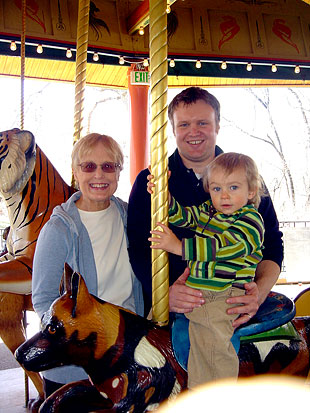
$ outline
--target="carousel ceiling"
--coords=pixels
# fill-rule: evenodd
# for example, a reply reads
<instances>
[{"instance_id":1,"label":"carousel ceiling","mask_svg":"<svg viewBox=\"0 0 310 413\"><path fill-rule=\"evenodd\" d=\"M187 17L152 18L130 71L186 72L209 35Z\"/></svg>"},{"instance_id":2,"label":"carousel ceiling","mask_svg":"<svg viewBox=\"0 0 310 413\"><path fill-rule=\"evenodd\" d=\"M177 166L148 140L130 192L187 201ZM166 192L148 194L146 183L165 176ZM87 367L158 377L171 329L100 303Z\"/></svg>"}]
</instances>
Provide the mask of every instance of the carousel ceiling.
<instances>
[{"instance_id":1,"label":"carousel ceiling","mask_svg":"<svg viewBox=\"0 0 310 413\"><path fill-rule=\"evenodd\" d=\"M169 87L180 87L192 85L209 86L250 86L280 85L301 86L310 84L310 0L167 0L170 11L167 16L169 77L168 82ZM149 30L149 0L90 0L90 17L88 49L87 83L91 85L118 88L126 88L128 84L128 69L132 64L141 65L148 60ZM26 0L26 58L25 77L74 82L75 76L75 53L77 30L78 0ZM21 0L0 0L0 75L20 76Z\"/></svg>"}]
</instances>

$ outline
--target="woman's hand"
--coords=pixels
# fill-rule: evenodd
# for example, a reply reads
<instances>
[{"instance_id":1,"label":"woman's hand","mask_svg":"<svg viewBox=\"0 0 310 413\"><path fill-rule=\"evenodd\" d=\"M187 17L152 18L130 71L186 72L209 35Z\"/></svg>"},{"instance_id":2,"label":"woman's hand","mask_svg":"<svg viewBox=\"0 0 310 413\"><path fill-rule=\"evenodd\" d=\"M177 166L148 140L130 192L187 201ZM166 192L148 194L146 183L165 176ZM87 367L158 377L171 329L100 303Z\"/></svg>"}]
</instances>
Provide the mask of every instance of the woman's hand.
<instances>
[{"instance_id":1,"label":"woman's hand","mask_svg":"<svg viewBox=\"0 0 310 413\"><path fill-rule=\"evenodd\" d=\"M149 246L153 249L162 249L168 252L178 255L182 256L182 243L170 229L165 225L161 223L156 224L163 230L156 230L150 231L151 234L156 236L148 238L149 241L156 243Z\"/></svg>"}]
</instances>

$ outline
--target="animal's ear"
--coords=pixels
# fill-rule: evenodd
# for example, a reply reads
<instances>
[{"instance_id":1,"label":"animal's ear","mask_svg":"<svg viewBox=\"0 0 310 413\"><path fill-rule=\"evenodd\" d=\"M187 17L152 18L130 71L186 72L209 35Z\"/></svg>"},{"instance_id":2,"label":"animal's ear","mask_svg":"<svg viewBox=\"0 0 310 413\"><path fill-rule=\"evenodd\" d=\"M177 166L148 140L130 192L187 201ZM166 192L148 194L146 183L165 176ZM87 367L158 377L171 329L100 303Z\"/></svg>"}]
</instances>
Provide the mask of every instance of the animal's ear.
<instances>
[{"instance_id":1,"label":"animal's ear","mask_svg":"<svg viewBox=\"0 0 310 413\"><path fill-rule=\"evenodd\" d=\"M74 303L72 311L72 318L74 318L81 313L87 313L90 309L92 305L92 300L83 277L78 273L74 272L72 276L71 283L71 297Z\"/></svg>"},{"instance_id":2,"label":"animal's ear","mask_svg":"<svg viewBox=\"0 0 310 413\"><path fill-rule=\"evenodd\" d=\"M71 280L73 272L72 268L68 265L70 264L65 263L64 266L64 270L60 284L59 288L59 292L61 296L62 295L67 292L67 293L71 294Z\"/></svg>"},{"instance_id":3,"label":"animal's ear","mask_svg":"<svg viewBox=\"0 0 310 413\"><path fill-rule=\"evenodd\" d=\"M35 142L35 141L34 137L32 133L28 131L21 131L17 134L19 135L21 149L22 149L24 153L28 153L26 152L30 151L32 152Z\"/></svg>"}]
</instances>

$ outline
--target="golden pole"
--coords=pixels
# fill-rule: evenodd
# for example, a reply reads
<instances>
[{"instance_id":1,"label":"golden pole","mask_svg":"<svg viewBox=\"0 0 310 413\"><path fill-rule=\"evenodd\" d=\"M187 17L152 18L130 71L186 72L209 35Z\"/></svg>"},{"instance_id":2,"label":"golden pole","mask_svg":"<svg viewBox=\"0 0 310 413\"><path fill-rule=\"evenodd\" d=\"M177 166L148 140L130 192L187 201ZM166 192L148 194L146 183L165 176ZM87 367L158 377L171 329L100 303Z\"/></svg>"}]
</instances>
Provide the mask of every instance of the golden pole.
<instances>
[{"instance_id":1,"label":"golden pole","mask_svg":"<svg viewBox=\"0 0 310 413\"><path fill-rule=\"evenodd\" d=\"M26 20L26 0L22 0L22 21L21 44L21 91L20 114L20 129L24 131L24 91L25 69L25 54ZM25 408L27 408L29 400L29 385L28 376L24 370L24 375L25 397ZM27 333L26 309L23 312L23 325L25 332L26 337Z\"/></svg>"},{"instance_id":2,"label":"golden pole","mask_svg":"<svg viewBox=\"0 0 310 413\"><path fill-rule=\"evenodd\" d=\"M154 177L155 188L151 200L152 230L156 227L156 222L162 222L167 225L168 219L168 169L167 146L167 93L168 87L167 64L167 14L166 12L167 0L150 0L149 4L150 8L150 56L151 90L151 170ZM169 317L169 276L168 255L165 251L152 249L152 307L153 321L160 325L168 325Z\"/></svg>"},{"instance_id":3,"label":"golden pole","mask_svg":"<svg viewBox=\"0 0 310 413\"><path fill-rule=\"evenodd\" d=\"M24 90L25 68L25 43L26 21L26 0L22 0L22 23L21 44L21 99L20 128L22 131L24 128Z\"/></svg>"},{"instance_id":4,"label":"golden pole","mask_svg":"<svg viewBox=\"0 0 310 413\"><path fill-rule=\"evenodd\" d=\"M75 98L74 121L74 135L73 144L79 139L82 128L82 121L83 119L82 114L84 107L84 95L86 83L87 52L88 42L89 14L90 2L89 0L79 0L77 35L76 69L75 80Z\"/></svg>"}]
</instances>

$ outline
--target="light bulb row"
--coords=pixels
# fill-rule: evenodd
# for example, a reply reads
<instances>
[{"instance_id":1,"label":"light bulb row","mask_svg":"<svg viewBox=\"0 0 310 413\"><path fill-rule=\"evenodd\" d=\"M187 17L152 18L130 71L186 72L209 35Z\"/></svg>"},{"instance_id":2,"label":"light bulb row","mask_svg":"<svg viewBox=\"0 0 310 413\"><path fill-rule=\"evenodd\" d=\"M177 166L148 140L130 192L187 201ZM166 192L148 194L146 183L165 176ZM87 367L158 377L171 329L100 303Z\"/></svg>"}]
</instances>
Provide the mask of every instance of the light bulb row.
<instances>
[{"instance_id":1,"label":"light bulb row","mask_svg":"<svg viewBox=\"0 0 310 413\"><path fill-rule=\"evenodd\" d=\"M228 64L226 61L222 61L220 66L222 70L226 70L228 66ZM202 63L200 59L196 60L195 65L196 68L199 69L202 67ZM253 68L252 63L248 62L246 65L246 70L250 72ZM271 70L273 73L277 72L278 68L276 64L272 64L271 66ZM299 65L297 65L294 67L294 71L296 74L300 73L301 69ZM176 64L174 59L170 59L169 62L169 66L173 68Z\"/></svg>"},{"instance_id":2,"label":"light bulb row","mask_svg":"<svg viewBox=\"0 0 310 413\"><path fill-rule=\"evenodd\" d=\"M17 51L17 46L15 41L10 42L10 51ZM69 59L73 56L71 48L66 48L66 57ZM43 48L42 44L38 44L36 50L38 54L43 54ZM94 51L93 56L93 61L98 63L99 59L99 53ZM229 64L225 61L222 61L220 66L222 70L226 70ZM195 63L195 67L199 70L202 66L202 62L198 59ZM144 67L149 67L149 62L148 58L144 58L142 63ZM246 70L250 72L253 68L251 63L249 61L246 65ZM122 55L119 58L119 65L125 65L125 59ZM271 70L274 74L278 69L276 64L271 64ZM299 65L294 66L294 73L299 74L301 70ZM169 66L173 68L176 64L174 59L169 59ZM143 29L143 34L144 32L143 27L140 27L141 31ZM141 34L140 31L139 29L139 33ZM168 6L170 7L168 3Z\"/></svg>"},{"instance_id":3,"label":"light bulb row","mask_svg":"<svg viewBox=\"0 0 310 413\"><path fill-rule=\"evenodd\" d=\"M246 70L250 72L253 68L252 63L248 62L246 65ZM272 64L271 66L271 70L273 73L277 72L278 68L276 64ZM299 65L297 65L294 67L294 71L296 74L300 73L301 70ZM227 62L223 61L221 64L221 69L223 70L227 69ZM196 68L197 66L197 61L196 63Z\"/></svg>"}]
</instances>

